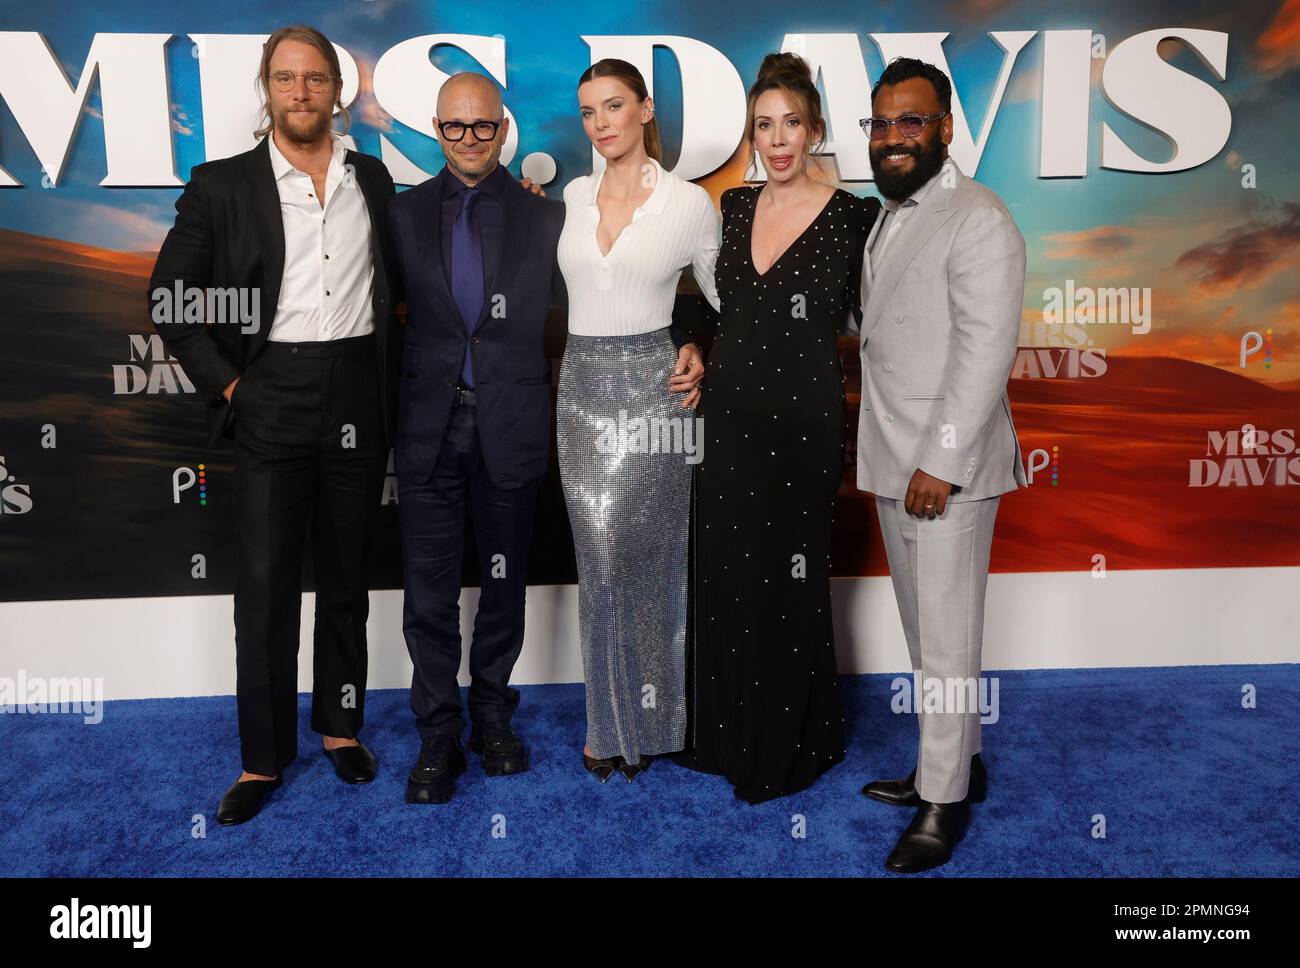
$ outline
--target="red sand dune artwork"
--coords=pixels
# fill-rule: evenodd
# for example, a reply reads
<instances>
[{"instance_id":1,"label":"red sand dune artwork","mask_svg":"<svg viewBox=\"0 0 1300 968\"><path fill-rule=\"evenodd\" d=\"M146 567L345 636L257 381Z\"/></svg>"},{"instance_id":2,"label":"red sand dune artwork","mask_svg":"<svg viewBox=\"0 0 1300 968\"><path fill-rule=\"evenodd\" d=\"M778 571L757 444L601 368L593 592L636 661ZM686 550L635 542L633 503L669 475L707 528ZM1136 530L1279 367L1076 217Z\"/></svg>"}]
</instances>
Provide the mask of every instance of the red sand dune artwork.
<instances>
[{"instance_id":1,"label":"red sand dune artwork","mask_svg":"<svg viewBox=\"0 0 1300 968\"><path fill-rule=\"evenodd\" d=\"M1049 469L1039 471L1030 487L1002 496L990 570L1004 572L1088 570L1096 554L1104 555L1107 570L1300 565L1300 453L1291 443L1300 424L1300 387L1274 388L1240 374L1189 360L1110 353L1104 375L1088 379L1014 379L1008 384L1013 416L1027 463L1033 450L1059 448L1058 483L1052 487ZM887 574L872 502L857 500L847 475L837 519L836 569L843 574ZM1257 430L1255 454L1228 455L1229 442L1217 456L1212 453L1209 433L1239 432L1249 424ZM1189 487L1196 460L1210 460L1217 470L1196 467L1197 480L1263 480L1243 485ZM854 556L841 516L846 518L868 553ZM852 402L856 402L856 373L849 379L850 360L844 361ZM1290 431L1275 447L1261 432ZM850 404L849 424L856 433L856 409ZM1282 476L1290 485L1274 483L1280 460ZM856 342L849 340L848 354L856 352Z\"/></svg>"},{"instance_id":2,"label":"red sand dune artwork","mask_svg":"<svg viewBox=\"0 0 1300 968\"><path fill-rule=\"evenodd\" d=\"M1190 360L1110 352L1102 377L1067 379L1013 379L1008 389L1024 455L1058 448L1058 483L1052 487L1049 469L1040 470L1031 486L1002 497L991 569L1002 572L1072 571L1092 569L1094 555L1104 555L1107 569L1189 568L1300 565L1300 457L1291 444L1300 423L1300 384L1270 386L1235 371ZM120 253L19 233L0 230L0 260L6 279L51 308L85 306L81 319L113 332L149 332L139 293L154 259L147 254ZM859 382L856 341L850 336L841 341L848 401L849 456L837 510L833 562L836 576L887 574L872 498L855 489L852 446L856 433ZM1241 429L1250 426L1261 432L1289 431L1278 446L1262 443L1253 453L1210 455L1210 434L1230 435L1228 447L1241 444ZM1261 481L1237 486L1190 487L1193 461L1211 458L1217 476ZM82 364L107 368L108 360L78 360ZM1283 463L1281 480L1295 483L1276 483L1277 460Z\"/></svg>"}]
</instances>

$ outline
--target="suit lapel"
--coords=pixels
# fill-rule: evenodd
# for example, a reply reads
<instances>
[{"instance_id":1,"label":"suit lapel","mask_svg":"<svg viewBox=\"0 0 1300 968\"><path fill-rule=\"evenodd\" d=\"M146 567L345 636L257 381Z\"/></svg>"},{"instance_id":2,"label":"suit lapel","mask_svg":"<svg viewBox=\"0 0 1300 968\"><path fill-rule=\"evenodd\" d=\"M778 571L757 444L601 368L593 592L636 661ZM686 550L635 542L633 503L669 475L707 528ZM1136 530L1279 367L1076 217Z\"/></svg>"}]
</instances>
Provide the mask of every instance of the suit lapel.
<instances>
[{"instance_id":1,"label":"suit lapel","mask_svg":"<svg viewBox=\"0 0 1300 968\"><path fill-rule=\"evenodd\" d=\"M869 296L865 306L862 331L864 341L877 323L885 305L896 288L902 276L923 246L954 213L950 205L957 182L951 187L945 187L941 180L932 185L889 243L881 261L872 274ZM878 231L883 223L883 209L874 231ZM940 172L934 176L937 181L943 177Z\"/></svg>"},{"instance_id":2,"label":"suit lapel","mask_svg":"<svg viewBox=\"0 0 1300 968\"><path fill-rule=\"evenodd\" d=\"M451 317L459 323L463 331L468 332L451 292L450 282L444 268L441 236L442 198L445 179L451 177L445 167L434 178L425 183L428 187L422 216L413 227L417 234L416 243L424 269L424 276L435 289L435 303L448 307Z\"/></svg>"},{"instance_id":3,"label":"suit lapel","mask_svg":"<svg viewBox=\"0 0 1300 968\"><path fill-rule=\"evenodd\" d=\"M882 227L887 210L882 206L879 210L864 246L863 273L861 292L869 297L874 279L874 273L871 263L871 250ZM864 308L864 320L865 318L865 306Z\"/></svg>"},{"instance_id":4,"label":"suit lapel","mask_svg":"<svg viewBox=\"0 0 1300 968\"><path fill-rule=\"evenodd\" d=\"M384 211L387 199L383 184L371 176L368 166L358 164L357 153L349 150L345 157L345 163L352 166L351 170L357 174L357 183L361 190L371 226L371 247L373 267L373 292L383 296L382 305L386 311L389 307L388 300L390 296L383 240L386 227L380 220L380 212ZM385 359L388 328L385 312L376 315L373 321L373 327L379 351L378 357L381 362Z\"/></svg>"},{"instance_id":5,"label":"suit lapel","mask_svg":"<svg viewBox=\"0 0 1300 968\"><path fill-rule=\"evenodd\" d=\"M263 264L263 282L260 306L267 321L252 335L252 345L249 349L248 360L258 351L269 335L277 305L284 270L285 244L280 198L270 158L269 133L256 148L247 153L248 175L254 217Z\"/></svg>"},{"instance_id":6,"label":"suit lapel","mask_svg":"<svg viewBox=\"0 0 1300 968\"><path fill-rule=\"evenodd\" d=\"M353 171L358 173L357 183L361 190L366 206L371 227L371 244L376 284L387 278L385 274L386 268L384 253L381 241L386 228L379 220L379 213L384 207L384 200L379 187L370 176L368 170L357 162L356 152L349 150L345 156L345 164L351 165Z\"/></svg>"},{"instance_id":7,"label":"suit lapel","mask_svg":"<svg viewBox=\"0 0 1300 968\"><path fill-rule=\"evenodd\" d=\"M529 251L529 231L531 223L528 201L524 196L529 193L507 173L501 200L503 216L503 223L499 246L491 263L493 269L486 281L487 291L482 312L476 323L476 329L492 318L493 295L503 295L513 280L525 254Z\"/></svg>"}]
</instances>

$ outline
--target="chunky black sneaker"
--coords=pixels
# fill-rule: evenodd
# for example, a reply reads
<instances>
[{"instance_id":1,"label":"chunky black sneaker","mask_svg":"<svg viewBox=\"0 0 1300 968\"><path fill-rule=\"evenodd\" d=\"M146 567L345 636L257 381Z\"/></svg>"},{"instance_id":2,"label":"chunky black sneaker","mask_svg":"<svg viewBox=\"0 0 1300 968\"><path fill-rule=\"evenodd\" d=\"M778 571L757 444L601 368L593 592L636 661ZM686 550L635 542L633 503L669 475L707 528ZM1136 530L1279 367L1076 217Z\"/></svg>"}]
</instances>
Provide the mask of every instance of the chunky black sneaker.
<instances>
[{"instance_id":1,"label":"chunky black sneaker","mask_svg":"<svg viewBox=\"0 0 1300 968\"><path fill-rule=\"evenodd\" d=\"M529 768L527 752L522 741L508 723L475 723L470 734L469 747L472 752L479 754L485 774L489 776L498 776L525 772Z\"/></svg>"},{"instance_id":2,"label":"chunky black sneaker","mask_svg":"<svg viewBox=\"0 0 1300 968\"><path fill-rule=\"evenodd\" d=\"M448 803L455 793L455 778L467 770L467 762L458 736L451 735L432 737L423 741L418 762L409 775L405 798L407 803Z\"/></svg>"}]
</instances>

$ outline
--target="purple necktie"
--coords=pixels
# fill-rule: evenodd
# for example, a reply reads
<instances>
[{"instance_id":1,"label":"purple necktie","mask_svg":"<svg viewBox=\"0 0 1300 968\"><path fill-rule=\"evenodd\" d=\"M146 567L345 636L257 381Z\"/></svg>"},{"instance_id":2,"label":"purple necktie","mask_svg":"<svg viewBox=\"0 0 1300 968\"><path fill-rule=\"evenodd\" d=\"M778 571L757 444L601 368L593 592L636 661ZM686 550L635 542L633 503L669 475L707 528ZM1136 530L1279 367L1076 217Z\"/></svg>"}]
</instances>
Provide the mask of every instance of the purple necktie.
<instances>
[{"instance_id":1,"label":"purple necktie","mask_svg":"<svg viewBox=\"0 0 1300 968\"><path fill-rule=\"evenodd\" d=\"M474 203L481 193L478 188L464 188L457 193L462 199L462 207L452 227L451 276L452 294L468 333L473 335L484 301L484 274L479 229L473 214ZM467 343L461 374L462 381L468 388L474 386L470 348Z\"/></svg>"}]
</instances>

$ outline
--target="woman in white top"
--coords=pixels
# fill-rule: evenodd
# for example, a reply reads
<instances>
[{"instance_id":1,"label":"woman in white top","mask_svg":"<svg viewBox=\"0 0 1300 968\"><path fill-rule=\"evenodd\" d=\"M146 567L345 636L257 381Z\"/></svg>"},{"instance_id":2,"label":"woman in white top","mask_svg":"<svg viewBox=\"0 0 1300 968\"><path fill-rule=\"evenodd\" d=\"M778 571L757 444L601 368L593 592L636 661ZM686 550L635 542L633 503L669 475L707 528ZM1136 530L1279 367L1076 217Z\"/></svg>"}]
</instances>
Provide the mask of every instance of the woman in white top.
<instances>
[{"instance_id":1,"label":"woman in white top","mask_svg":"<svg viewBox=\"0 0 1300 968\"><path fill-rule=\"evenodd\" d=\"M575 544L579 582L580 634L586 684L587 737L583 765L603 782L618 768L629 781L648 766L650 756L682 750L685 744L685 645L689 510L692 463L696 463L694 409L703 368L693 344L676 351L669 330L678 280L687 265L715 311L719 306L712 273L720 241L720 219L707 192L661 168L658 126L643 78L632 64L608 58L586 70L577 91L585 131L606 164L601 172L575 179L565 187L566 218L557 254L569 293L568 336L558 387L557 430L559 466Z\"/></svg>"}]
</instances>

